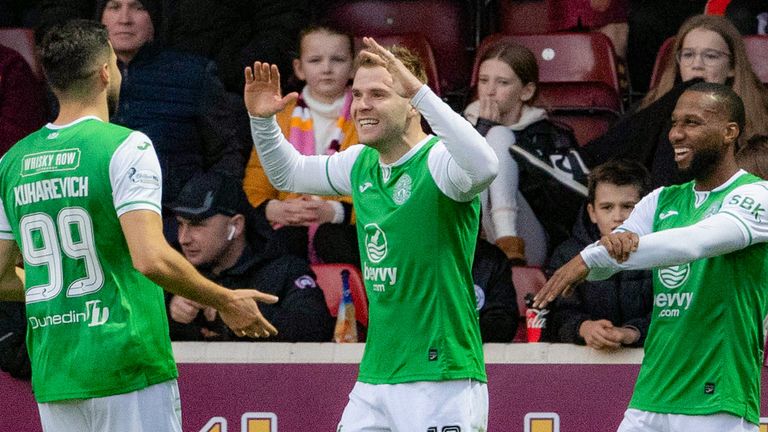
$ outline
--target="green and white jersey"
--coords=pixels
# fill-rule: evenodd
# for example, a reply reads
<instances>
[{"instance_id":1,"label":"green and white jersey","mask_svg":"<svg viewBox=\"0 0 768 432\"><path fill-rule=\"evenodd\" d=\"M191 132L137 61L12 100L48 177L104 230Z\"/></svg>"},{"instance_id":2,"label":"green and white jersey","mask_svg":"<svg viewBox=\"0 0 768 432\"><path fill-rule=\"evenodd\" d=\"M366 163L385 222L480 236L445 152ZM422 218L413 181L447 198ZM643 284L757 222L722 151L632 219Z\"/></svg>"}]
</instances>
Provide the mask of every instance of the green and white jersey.
<instances>
[{"instance_id":1,"label":"green and white jersey","mask_svg":"<svg viewBox=\"0 0 768 432\"><path fill-rule=\"evenodd\" d=\"M404 163L385 167L380 166L378 152L370 148L363 149L352 168L352 195L357 217L357 227L362 266L371 316L366 349L360 368L359 381L373 384L464 379L486 380L471 270L479 218L479 198L464 202L455 201L441 192L431 174L427 157L438 139L434 137L415 148Z\"/></svg>"},{"instance_id":2,"label":"green and white jersey","mask_svg":"<svg viewBox=\"0 0 768 432\"><path fill-rule=\"evenodd\" d=\"M471 273L476 237L479 227L479 195L495 178L498 159L483 137L470 124L424 85L411 100L439 138L427 136L393 164L383 164L376 149L358 144L332 155L301 156L283 136L274 119L251 118L251 128L255 146L269 179L276 188L302 193L352 195L356 215L362 266L370 307L366 348L360 368L359 381L373 384L464 379L486 380L476 301ZM379 127L375 124L357 127Z\"/></svg>"},{"instance_id":3,"label":"green and white jersey","mask_svg":"<svg viewBox=\"0 0 768 432\"><path fill-rule=\"evenodd\" d=\"M645 411L691 415L703 415L727 412L757 424L759 419L760 371L763 355L763 319L768 311L768 232L766 213L768 206L768 183L741 170L722 186L707 192L695 191L693 182L659 189L643 199L620 229L641 234L638 260L654 261L654 309L645 346L645 355L630 407ZM591 267L593 260L584 258ZM640 264L629 263L629 269Z\"/></svg>"},{"instance_id":4,"label":"green and white jersey","mask_svg":"<svg viewBox=\"0 0 768 432\"><path fill-rule=\"evenodd\" d=\"M119 220L120 215L133 210L160 211L161 175L158 161L150 140L142 133L104 122L95 117L85 117L65 126L48 125L19 142L0 161L0 238L16 241L22 252L26 274L27 342L32 364L32 383L37 402L100 397L130 392L177 377L177 373L171 350L162 289L134 269Z\"/></svg>"}]
</instances>

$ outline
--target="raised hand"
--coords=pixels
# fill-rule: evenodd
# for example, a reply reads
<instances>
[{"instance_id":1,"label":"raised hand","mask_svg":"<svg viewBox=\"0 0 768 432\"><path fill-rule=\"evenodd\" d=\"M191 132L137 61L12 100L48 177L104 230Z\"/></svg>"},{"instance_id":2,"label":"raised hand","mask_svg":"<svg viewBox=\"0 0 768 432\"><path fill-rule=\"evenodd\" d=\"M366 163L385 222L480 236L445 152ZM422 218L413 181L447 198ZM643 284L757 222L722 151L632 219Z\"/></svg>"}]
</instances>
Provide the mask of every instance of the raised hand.
<instances>
[{"instance_id":1,"label":"raised hand","mask_svg":"<svg viewBox=\"0 0 768 432\"><path fill-rule=\"evenodd\" d=\"M401 61L394 56L390 51L380 45L372 38L368 37L364 37L363 42L366 48L360 52L360 55L371 60L376 64L385 67L393 79L393 87L396 93L402 97L409 99L413 97L418 91L422 87L423 83L410 72Z\"/></svg>"},{"instance_id":2,"label":"raised hand","mask_svg":"<svg viewBox=\"0 0 768 432\"><path fill-rule=\"evenodd\" d=\"M572 288L576 284L584 280L589 273L589 269L579 253L574 258L557 270L536 295L534 299L533 307L538 308L543 308L551 302L558 296L563 293L567 294Z\"/></svg>"},{"instance_id":3,"label":"raised hand","mask_svg":"<svg viewBox=\"0 0 768 432\"><path fill-rule=\"evenodd\" d=\"M501 116L499 106L497 102L487 97L481 97L479 100L479 117L489 120L496 123L501 123Z\"/></svg>"},{"instance_id":4,"label":"raised hand","mask_svg":"<svg viewBox=\"0 0 768 432\"><path fill-rule=\"evenodd\" d=\"M230 300L219 308L219 314L226 325L231 328L237 336L245 336L257 338L273 336L277 334L277 329L263 317L256 302L271 304L278 302L278 297L250 289L240 289L231 291Z\"/></svg>"},{"instance_id":5,"label":"raised hand","mask_svg":"<svg viewBox=\"0 0 768 432\"><path fill-rule=\"evenodd\" d=\"M287 104L298 97L298 93L293 92L283 97L281 92L280 79L280 75L276 65L271 65L267 63L255 62L253 68L247 66L244 71L245 76L244 99L248 112L251 116L258 117L270 117L285 108Z\"/></svg>"},{"instance_id":6,"label":"raised hand","mask_svg":"<svg viewBox=\"0 0 768 432\"><path fill-rule=\"evenodd\" d=\"M609 255L618 262L621 263L626 261L631 253L637 250L639 243L639 237L637 234L630 232L615 232L602 237L600 240L600 244L605 247Z\"/></svg>"}]
</instances>

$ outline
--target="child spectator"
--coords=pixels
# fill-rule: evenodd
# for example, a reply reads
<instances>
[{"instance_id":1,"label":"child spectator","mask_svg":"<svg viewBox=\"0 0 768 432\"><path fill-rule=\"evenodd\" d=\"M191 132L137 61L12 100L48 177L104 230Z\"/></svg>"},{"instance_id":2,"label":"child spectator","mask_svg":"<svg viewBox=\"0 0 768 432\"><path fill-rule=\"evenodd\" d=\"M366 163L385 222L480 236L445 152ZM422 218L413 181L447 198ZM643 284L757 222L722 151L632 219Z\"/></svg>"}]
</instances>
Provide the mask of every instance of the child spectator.
<instances>
[{"instance_id":1,"label":"child spectator","mask_svg":"<svg viewBox=\"0 0 768 432\"><path fill-rule=\"evenodd\" d=\"M351 93L349 83L352 73L354 53L354 44L352 36L330 27L314 26L301 31L298 56L293 63L295 76L306 83L297 101L276 115L277 121L285 137L304 155L332 154L358 142L354 123L350 116ZM265 212L268 221L278 230L278 239L285 242L289 251L299 256L308 256L312 261L342 262L360 265L350 197L319 199L313 196L283 193L276 190L268 180L254 150L246 169L244 188L250 202Z\"/></svg>"},{"instance_id":2,"label":"child spectator","mask_svg":"<svg viewBox=\"0 0 768 432\"><path fill-rule=\"evenodd\" d=\"M534 55L525 47L512 43L501 42L489 48L480 60L477 89L477 100L467 106L464 115L488 141L500 161L500 169L497 178L481 196L482 210L482 227L486 238L505 252L509 259L537 266L543 265L547 257L548 231L551 238L554 213L541 211L534 205L535 193L523 197L520 164L509 152L512 145L545 160L557 148L568 148L574 145L572 135L548 120L545 110L531 106L537 91L538 67ZM567 237L568 228L564 228L563 239ZM572 218L566 226L570 227L574 223ZM542 197L545 201L553 197ZM561 210L557 214L568 213Z\"/></svg>"},{"instance_id":3,"label":"child spectator","mask_svg":"<svg viewBox=\"0 0 768 432\"><path fill-rule=\"evenodd\" d=\"M652 276L650 271L639 270L619 273L604 281L583 282L575 287L572 296L558 298L551 306L546 338L553 342L584 344L595 349L614 349L623 345L641 346L646 336L653 304ZM548 276L587 246L613 231L628 217L637 202L649 191L650 181L647 170L638 162L620 159L608 162L594 169L589 176L587 213L589 220L581 216L574 227L572 237L555 249L547 270Z\"/></svg>"}]
</instances>

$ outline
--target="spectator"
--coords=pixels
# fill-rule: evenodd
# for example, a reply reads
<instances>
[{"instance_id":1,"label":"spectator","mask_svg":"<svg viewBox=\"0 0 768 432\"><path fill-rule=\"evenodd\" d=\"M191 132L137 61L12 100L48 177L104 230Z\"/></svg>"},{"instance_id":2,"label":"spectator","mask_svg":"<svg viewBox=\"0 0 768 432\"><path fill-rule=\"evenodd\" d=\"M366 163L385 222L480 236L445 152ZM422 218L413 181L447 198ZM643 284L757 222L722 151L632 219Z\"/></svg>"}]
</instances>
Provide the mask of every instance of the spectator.
<instances>
[{"instance_id":1,"label":"spectator","mask_svg":"<svg viewBox=\"0 0 768 432\"><path fill-rule=\"evenodd\" d=\"M323 342L332 340L334 321L327 308L323 294L317 285L306 260L289 255L275 256L264 250L264 239L252 235L253 212L236 180L219 173L206 173L193 178L182 190L173 206L179 225L178 238L183 254L196 268L213 281L231 289L259 287L261 291L279 296L278 303L260 306L262 314L279 329L278 335L267 340L296 342L303 341ZM169 303L171 337L176 340L241 340L225 327L215 310L180 296L172 296Z\"/></svg>"},{"instance_id":2,"label":"spectator","mask_svg":"<svg viewBox=\"0 0 768 432\"><path fill-rule=\"evenodd\" d=\"M629 4L628 0L549 0L549 16L555 30L564 31L571 31L583 29L600 32L606 35L611 41L618 56L623 59L626 55L628 28L627 20Z\"/></svg>"},{"instance_id":3,"label":"spectator","mask_svg":"<svg viewBox=\"0 0 768 432\"><path fill-rule=\"evenodd\" d=\"M0 44L0 156L6 153L10 147L22 138L43 126L46 119L46 109L43 85L34 75L30 67L19 53Z\"/></svg>"},{"instance_id":4,"label":"spectator","mask_svg":"<svg viewBox=\"0 0 768 432\"><path fill-rule=\"evenodd\" d=\"M768 135L755 135L749 139L745 145L736 153L736 160L739 167L763 179L768 179Z\"/></svg>"},{"instance_id":5,"label":"spectator","mask_svg":"<svg viewBox=\"0 0 768 432\"><path fill-rule=\"evenodd\" d=\"M482 227L486 238L505 252L509 259L538 266L544 265L547 255L547 231L552 238L557 230L551 227L558 224L560 215L570 213L562 211L548 212L542 210L542 199L553 202L552 195L541 197L543 181L530 181L523 185L519 162L510 154L510 147L514 144L516 149L524 150L534 158L540 157L550 164L549 156L559 149L574 146L572 136L560 127L549 121L544 110L530 105L536 95L538 79L538 67L534 55L524 47L516 44L500 42L488 49L479 61L477 92L478 99L467 106L464 115L488 141L500 161L500 169L497 178L481 196L482 212ZM574 223L572 218L563 230L562 240L567 238L568 229ZM582 196L571 213L576 212L583 201ZM547 192L554 194L559 191L554 189ZM559 182L551 188L560 188ZM534 174L529 169L524 174Z\"/></svg>"},{"instance_id":6,"label":"spectator","mask_svg":"<svg viewBox=\"0 0 768 432\"><path fill-rule=\"evenodd\" d=\"M482 342L511 342L516 333L520 318L515 288L512 282L512 278L510 264L506 256L495 246L482 239L478 239L476 246L472 272L478 311L480 316L480 327Z\"/></svg>"},{"instance_id":7,"label":"spectator","mask_svg":"<svg viewBox=\"0 0 768 432\"><path fill-rule=\"evenodd\" d=\"M636 270L617 274L607 280L583 282L576 286L571 296L558 298L552 305L546 337L553 342L584 344L595 349L615 349L622 345L642 346L648 330L653 303L652 272L645 270ZM556 248L547 269L548 276L580 252L583 248L610 233L624 222L638 201L649 191L650 181L647 170L636 161L614 160L595 168L590 174L588 203L586 207L589 221L583 216L577 221L571 238Z\"/></svg>"},{"instance_id":8,"label":"spectator","mask_svg":"<svg viewBox=\"0 0 768 432\"><path fill-rule=\"evenodd\" d=\"M603 136L592 141L585 146L582 154L589 166L596 166L612 158L623 157L640 161L649 169L654 187L680 183L689 179L679 173L668 136L671 114L679 95L697 79L728 85L743 99L747 114L746 127L743 136L768 133L768 93L755 75L748 60L741 36L735 28L727 19L718 16L698 15L687 20L679 30L673 48L677 61L668 63L662 74L659 85L648 93L637 111L622 119Z\"/></svg>"},{"instance_id":9,"label":"spectator","mask_svg":"<svg viewBox=\"0 0 768 432\"><path fill-rule=\"evenodd\" d=\"M219 171L238 179L242 179L250 145L247 140L247 118L240 102L232 95L227 94L218 80L213 62L193 55L162 48L156 41L162 20L160 0L109 0L98 3L97 15L108 30L123 76L119 105L112 121L118 124L144 132L153 140L160 162L163 176L163 204L167 238L174 239L173 228L175 221L167 207L176 197L183 186L193 175L207 171Z\"/></svg>"},{"instance_id":10,"label":"spectator","mask_svg":"<svg viewBox=\"0 0 768 432\"><path fill-rule=\"evenodd\" d=\"M284 135L304 155L325 154L329 155L345 149L358 141L354 123L350 116L351 92L349 85L354 57L354 42L352 36L330 27L313 26L305 29L300 33L298 56L293 63L295 76L306 83L297 101L290 104L277 115L277 121ZM282 227L278 232L278 237L285 240L291 253L328 262L344 262L360 266L355 227L353 223L351 198L347 196L324 200L308 195L280 193L271 185L259 161L257 154L253 151L245 173L244 188L252 205L257 206L265 212L267 220L276 227Z\"/></svg>"}]
</instances>

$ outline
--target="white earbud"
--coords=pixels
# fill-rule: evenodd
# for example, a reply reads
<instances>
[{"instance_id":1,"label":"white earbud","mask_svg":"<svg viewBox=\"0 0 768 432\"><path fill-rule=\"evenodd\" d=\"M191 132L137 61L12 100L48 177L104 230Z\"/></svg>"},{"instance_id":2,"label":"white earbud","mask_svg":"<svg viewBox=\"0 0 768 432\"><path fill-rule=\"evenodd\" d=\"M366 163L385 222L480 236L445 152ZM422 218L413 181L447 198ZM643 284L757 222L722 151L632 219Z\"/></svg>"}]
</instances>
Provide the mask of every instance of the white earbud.
<instances>
[{"instance_id":1,"label":"white earbud","mask_svg":"<svg viewBox=\"0 0 768 432\"><path fill-rule=\"evenodd\" d=\"M229 231L227 239L229 241L233 240L234 237L236 232L236 229L234 225L230 225L229 227Z\"/></svg>"}]
</instances>

